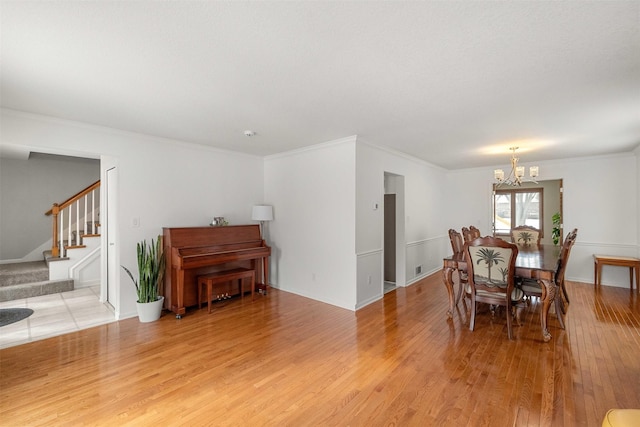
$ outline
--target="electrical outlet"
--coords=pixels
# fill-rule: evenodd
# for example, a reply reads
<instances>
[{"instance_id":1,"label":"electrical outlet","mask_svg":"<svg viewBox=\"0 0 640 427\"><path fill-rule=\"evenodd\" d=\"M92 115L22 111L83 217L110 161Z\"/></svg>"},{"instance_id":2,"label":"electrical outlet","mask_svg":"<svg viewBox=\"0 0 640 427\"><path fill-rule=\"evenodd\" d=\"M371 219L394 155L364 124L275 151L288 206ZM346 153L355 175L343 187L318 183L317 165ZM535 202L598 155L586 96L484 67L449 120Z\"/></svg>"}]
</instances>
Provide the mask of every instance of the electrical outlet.
<instances>
[{"instance_id":1,"label":"electrical outlet","mask_svg":"<svg viewBox=\"0 0 640 427\"><path fill-rule=\"evenodd\" d=\"M422 270L422 265L417 265L419 266L416 266L415 270L415 274L417 275L421 274Z\"/></svg>"},{"instance_id":2,"label":"electrical outlet","mask_svg":"<svg viewBox=\"0 0 640 427\"><path fill-rule=\"evenodd\" d=\"M370 274L368 277L368 284L371 284L372 282L372 278Z\"/></svg>"}]
</instances>

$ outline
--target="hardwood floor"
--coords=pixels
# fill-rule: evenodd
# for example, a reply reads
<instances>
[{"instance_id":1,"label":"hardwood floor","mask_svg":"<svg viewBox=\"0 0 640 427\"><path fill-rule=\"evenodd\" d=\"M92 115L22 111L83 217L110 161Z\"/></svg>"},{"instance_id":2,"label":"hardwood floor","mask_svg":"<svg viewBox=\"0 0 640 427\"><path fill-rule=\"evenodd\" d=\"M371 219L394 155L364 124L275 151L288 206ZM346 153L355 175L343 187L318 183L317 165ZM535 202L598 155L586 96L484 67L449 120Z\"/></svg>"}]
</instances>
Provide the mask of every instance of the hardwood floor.
<instances>
[{"instance_id":1,"label":"hardwood floor","mask_svg":"<svg viewBox=\"0 0 640 427\"><path fill-rule=\"evenodd\" d=\"M600 425L605 412L612 407L640 408L640 308L638 291L604 286L596 292L591 284L568 282L571 301L565 330L561 330L553 314L550 321L551 342L542 343L537 301L523 315L524 324L514 328L515 341L508 341L503 315L492 320L488 310L478 314L475 332L468 331L461 306L452 320L446 320L446 292L437 273L408 288L399 288L356 313L273 289L268 296L230 300L216 305L211 316L204 310L190 311L180 321L166 313L159 322L145 324L129 319L36 342L0 350L0 424L5 425L107 425L388 426L473 426Z\"/></svg>"}]
</instances>

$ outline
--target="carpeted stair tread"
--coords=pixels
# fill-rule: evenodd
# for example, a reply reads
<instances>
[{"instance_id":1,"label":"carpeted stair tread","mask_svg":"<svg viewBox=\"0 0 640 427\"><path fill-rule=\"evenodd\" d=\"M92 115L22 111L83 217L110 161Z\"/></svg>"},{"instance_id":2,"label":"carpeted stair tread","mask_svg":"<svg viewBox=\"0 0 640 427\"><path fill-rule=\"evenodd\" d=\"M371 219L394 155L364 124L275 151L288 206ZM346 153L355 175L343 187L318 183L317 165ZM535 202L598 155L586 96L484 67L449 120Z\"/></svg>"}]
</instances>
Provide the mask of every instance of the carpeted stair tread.
<instances>
[{"instance_id":1,"label":"carpeted stair tread","mask_svg":"<svg viewBox=\"0 0 640 427\"><path fill-rule=\"evenodd\" d=\"M31 261L33 262L28 262L5 264L0 264L0 287L11 286L20 284L45 281L49 279L49 270L47 264L43 261Z\"/></svg>"},{"instance_id":2,"label":"carpeted stair tread","mask_svg":"<svg viewBox=\"0 0 640 427\"><path fill-rule=\"evenodd\" d=\"M0 287L0 302L51 294L70 291L74 290L74 281L71 279L65 279L61 280L48 280L36 282L19 284L10 286Z\"/></svg>"}]
</instances>

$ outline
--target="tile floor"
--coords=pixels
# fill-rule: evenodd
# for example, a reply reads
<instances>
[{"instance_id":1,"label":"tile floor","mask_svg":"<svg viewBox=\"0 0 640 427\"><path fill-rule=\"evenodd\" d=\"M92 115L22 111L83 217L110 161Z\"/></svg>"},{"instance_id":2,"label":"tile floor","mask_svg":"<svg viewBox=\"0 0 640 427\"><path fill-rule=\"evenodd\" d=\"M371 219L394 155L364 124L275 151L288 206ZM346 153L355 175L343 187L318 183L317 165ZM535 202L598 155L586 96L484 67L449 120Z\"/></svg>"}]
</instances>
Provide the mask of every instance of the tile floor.
<instances>
[{"instance_id":1,"label":"tile floor","mask_svg":"<svg viewBox=\"0 0 640 427\"><path fill-rule=\"evenodd\" d=\"M384 281L384 292L385 294L395 289L396 289L396 283L394 282Z\"/></svg>"},{"instance_id":2,"label":"tile floor","mask_svg":"<svg viewBox=\"0 0 640 427\"><path fill-rule=\"evenodd\" d=\"M99 286L76 289L72 291L4 302L0 302L0 308L30 308L34 310L33 314L28 318L12 324L0 327L0 348L5 348L84 329L106 323L115 322L115 316L110 308L99 301Z\"/></svg>"}]
</instances>

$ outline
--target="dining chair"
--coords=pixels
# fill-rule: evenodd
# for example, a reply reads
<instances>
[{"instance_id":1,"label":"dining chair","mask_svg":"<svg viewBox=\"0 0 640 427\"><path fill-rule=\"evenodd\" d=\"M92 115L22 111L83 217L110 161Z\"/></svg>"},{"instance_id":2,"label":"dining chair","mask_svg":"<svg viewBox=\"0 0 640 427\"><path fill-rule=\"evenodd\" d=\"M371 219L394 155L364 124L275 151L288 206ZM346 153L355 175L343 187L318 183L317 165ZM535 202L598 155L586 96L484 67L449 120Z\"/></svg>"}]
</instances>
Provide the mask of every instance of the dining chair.
<instances>
[{"instance_id":1,"label":"dining chair","mask_svg":"<svg viewBox=\"0 0 640 427\"><path fill-rule=\"evenodd\" d=\"M471 234L471 239L473 240L477 238L481 237L481 233L479 229L472 225L470 225L469 230Z\"/></svg>"},{"instance_id":2,"label":"dining chair","mask_svg":"<svg viewBox=\"0 0 640 427\"><path fill-rule=\"evenodd\" d=\"M520 247L540 246L541 234L540 230L531 226L523 225L512 228L510 232L511 236L512 242ZM516 278L516 286L521 288L525 286L535 287L539 285L536 279L526 278ZM525 294L525 299L529 299L529 296Z\"/></svg>"},{"instance_id":3,"label":"dining chair","mask_svg":"<svg viewBox=\"0 0 640 427\"><path fill-rule=\"evenodd\" d=\"M563 243L558 260L554 280L557 292L554 300L556 315L562 328L565 329L563 314L566 314L566 307L561 298L563 298L569 305L569 299L564 280L566 268L572 248L576 240L578 229L576 228L569 233ZM541 284L534 280L523 280L520 286L525 295L529 297L542 297L542 289ZM562 295L558 294L562 291Z\"/></svg>"},{"instance_id":4,"label":"dining chair","mask_svg":"<svg viewBox=\"0 0 640 427\"><path fill-rule=\"evenodd\" d=\"M519 245L528 246L533 244L540 245L541 237L541 231L537 228L525 225L511 228L511 235L513 243Z\"/></svg>"},{"instance_id":5,"label":"dining chair","mask_svg":"<svg viewBox=\"0 0 640 427\"><path fill-rule=\"evenodd\" d=\"M461 227L463 228L461 230L463 238L465 244L466 243L472 240L471 237L470 231L468 227Z\"/></svg>"},{"instance_id":6,"label":"dining chair","mask_svg":"<svg viewBox=\"0 0 640 427\"><path fill-rule=\"evenodd\" d=\"M506 314L508 338L513 340L512 324L513 308L522 306L524 292L520 289L515 287L515 264L518 252L518 246L499 238L487 236L465 243L464 248L467 266L468 282L466 292L471 301L471 314L469 328L474 330L477 307L477 303L481 302L493 305L506 307Z\"/></svg>"},{"instance_id":7,"label":"dining chair","mask_svg":"<svg viewBox=\"0 0 640 427\"><path fill-rule=\"evenodd\" d=\"M569 304L569 299L568 294L566 290L564 278L566 269L571 251L577 237L578 228L574 228L567 236L563 244L563 248L561 253L561 257L562 261L556 274L556 282L561 288L565 299ZM563 305L563 314L565 308Z\"/></svg>"},{"instance_id":8,"label":"dining chair","mask_svg":"<svg viewBox=\"0 0 640 427\"><path fill-rule=\"evenodd\" d=\"M463 242L462 235L454 229L450 229L448 231L453 253L454 256L463 256ZM458 277L459 287L457 296L455 301L456 307L460 300L461 296L468 281L467 274L466 270L457 269Z\"/></svg>"},{"instance_id":9,"label":"dining chair","mask_svg":"<svg viewBox=\"0 0 640 427\"><path fill-rule=\"evenodd\" d=\"M469 242L476 239L477 238L481 237L481 234L479 229L472 225L469 227L463 227L462 230L462 235L465 243Z\"/></svg>"},{"instance_id":10,"label":"dining chair","mask_svg":"<svg viewBox=\"0 0 640 427\"><path fill-rule=\"evenodd\" d=\"M452 249L454 255L461 254L463 253L463 244L462 235L454 229L449 229L448 233L449 235L451 245Z\"/></svg>"}]
</instances>

